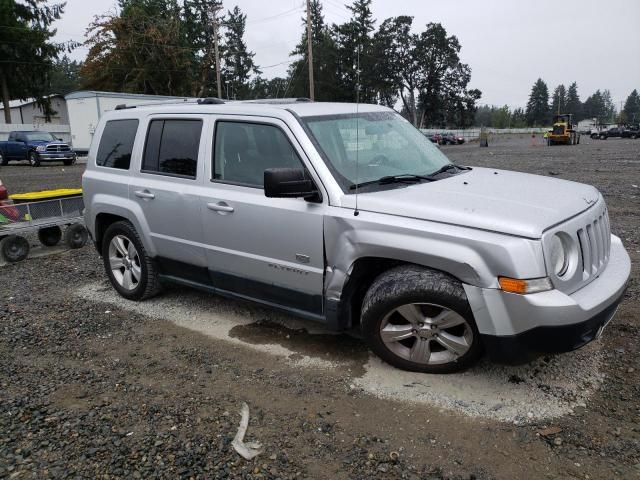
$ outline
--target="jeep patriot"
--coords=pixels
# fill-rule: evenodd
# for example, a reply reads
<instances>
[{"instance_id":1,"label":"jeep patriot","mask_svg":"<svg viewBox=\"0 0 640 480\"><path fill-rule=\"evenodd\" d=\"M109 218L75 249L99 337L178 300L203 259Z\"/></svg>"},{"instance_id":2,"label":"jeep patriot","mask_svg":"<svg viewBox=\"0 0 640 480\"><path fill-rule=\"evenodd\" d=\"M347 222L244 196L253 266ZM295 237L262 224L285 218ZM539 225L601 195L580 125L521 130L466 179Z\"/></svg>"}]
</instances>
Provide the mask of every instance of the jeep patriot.
<instances>
[{"instance_id":1,"label":"jeep patriot","mask_svg":"<svg viewBox=\"0 0 640 480\"><path fill-rule=\"evenodd\" d=\"M501 170L455 165L409 122L391 109L374 105L311 102L301 99L231 102L207 98L201 101L119 108L104 115L98 125L83 178L86 225L104 262L106 273L117 293L130 300L146 300L175 282L233 298L246 299L323 323L334 331L358 328L372 351L388 363L402 369L432 373L454 372L471 366L484 351L495 361L519 363L539 355L574 350L597 338L614 315L630 274L630 260L619 238L611 234L606 202L595 187L559 179Z\"/></svg>"}]
</instances>

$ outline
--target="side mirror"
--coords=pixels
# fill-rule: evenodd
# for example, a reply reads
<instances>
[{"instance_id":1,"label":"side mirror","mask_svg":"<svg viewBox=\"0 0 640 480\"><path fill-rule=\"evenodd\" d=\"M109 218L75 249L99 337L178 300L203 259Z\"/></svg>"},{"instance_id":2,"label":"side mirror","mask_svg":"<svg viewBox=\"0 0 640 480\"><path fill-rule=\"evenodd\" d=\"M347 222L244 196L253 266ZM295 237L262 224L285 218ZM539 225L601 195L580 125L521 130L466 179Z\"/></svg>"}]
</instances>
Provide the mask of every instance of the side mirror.
<instances>
[{"instance_id":1,"label":"side mirror","mask_svg":"<svg viewBox=\"0 0 640 480\"><path fill-rule=\"evenodd\" d=\"M264 186L265 196L271 198L303 198L308 201L315 202L321 201L321 196L312 179L306 173L304 169L286 168L272 168L264 171Z\"/></svg>"},{"instance_id":2,"label":"side mirror","mask_svg":"<svg viewBox=\"0 0 640 480\"><path fill-rule=\"evenodd\" d=\"M59 141L64 141L63 138L60 137L56 139Z\"/></svg>"}]
</instances>

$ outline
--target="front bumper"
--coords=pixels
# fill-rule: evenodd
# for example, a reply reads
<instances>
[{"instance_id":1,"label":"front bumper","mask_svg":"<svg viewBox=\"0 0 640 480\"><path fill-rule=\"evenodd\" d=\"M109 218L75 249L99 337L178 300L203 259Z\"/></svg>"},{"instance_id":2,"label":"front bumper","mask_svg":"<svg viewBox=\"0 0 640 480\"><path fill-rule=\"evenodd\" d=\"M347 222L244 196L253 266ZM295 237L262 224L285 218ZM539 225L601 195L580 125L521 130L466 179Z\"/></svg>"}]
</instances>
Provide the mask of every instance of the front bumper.
<instances>
[{"instance_id":1,"label":"front bumper","mask_svg":"<svg viewBox=\"0 0 640 480\"><path fill-rule=\"evenodd\" d=\"M61 161L68 160L76 158L76 153L72 152L37 152L38 157L40 161Z\"/></svg>"},{"instance_id":2,"label":"front bumper","mask_svg":"<svg viewBox=\"0 0 640 480\"><path fill-rule=\"evenodd\" d=\"M497 289L486 289L465 285L465 290L487 352L493 360L510 363L522 363L542 354L564 352L577 349L595 339L604 325L613 318L618 305L622 299L630 273L630 259L619 238L612 235L609 263L600 276L581 289L569 295L556 290L526 295L511 294Z\"/></svg>"}]
</instances>

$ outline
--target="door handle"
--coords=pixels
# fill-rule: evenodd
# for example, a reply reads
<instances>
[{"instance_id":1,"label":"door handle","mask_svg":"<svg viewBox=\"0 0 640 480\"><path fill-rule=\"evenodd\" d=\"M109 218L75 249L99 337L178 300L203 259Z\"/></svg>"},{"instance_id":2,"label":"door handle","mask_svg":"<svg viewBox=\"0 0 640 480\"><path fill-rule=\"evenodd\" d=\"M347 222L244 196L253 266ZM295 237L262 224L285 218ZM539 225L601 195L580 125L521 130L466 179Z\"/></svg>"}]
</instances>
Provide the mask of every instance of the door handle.
<instances>
[{"instance_id":1,"label":"door handle","mask_svg":"<svg viewBox=\"0 0 640 480\"><path fill-rule=\"evenodd\" d=\"M141 191L135 191L134 193L137 197L147 199L154 199L155 197L155 195L147 190L143 190Z\"/></svg>"},{"instance_id":2,"label":"door handle","mask_svg":"<svg viewBox=\"0 0 640 480\"><path fill-rule=\"evenodd\" d=\"M214 211L221 213L221 214L230 213L234 212L234 208L230 206L224 202L219 202L217 203L207 203L207 208Z\"/></svg>"}]
</instances>

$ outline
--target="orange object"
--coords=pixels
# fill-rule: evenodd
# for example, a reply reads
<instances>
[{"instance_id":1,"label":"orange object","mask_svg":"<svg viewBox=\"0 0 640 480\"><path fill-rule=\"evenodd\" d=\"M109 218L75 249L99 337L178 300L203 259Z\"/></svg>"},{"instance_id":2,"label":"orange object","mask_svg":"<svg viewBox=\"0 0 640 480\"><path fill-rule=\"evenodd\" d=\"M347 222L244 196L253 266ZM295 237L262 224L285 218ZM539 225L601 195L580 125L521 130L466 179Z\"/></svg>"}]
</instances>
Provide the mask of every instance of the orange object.
<instances>
[{"instance_id":1,"label":"orange object","mask_svg":"<svg viewBox=\"0 0 640 480\"><path fill-rule=\"evenodd\" d=\"M527 293L527 280L514 279L506 277L499 277L498 280L502 290L512 293L523 294Z\"/></svg>"}]
</instances>

